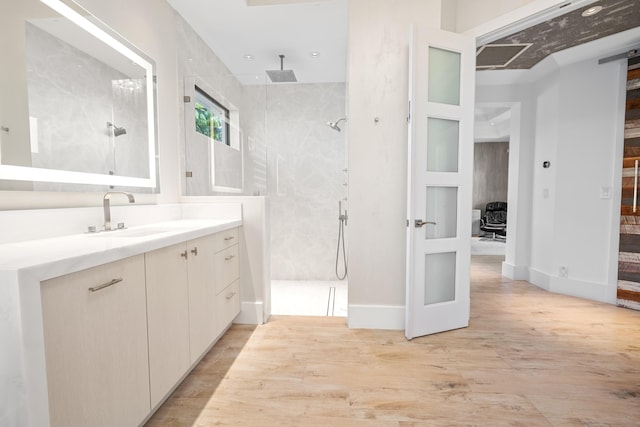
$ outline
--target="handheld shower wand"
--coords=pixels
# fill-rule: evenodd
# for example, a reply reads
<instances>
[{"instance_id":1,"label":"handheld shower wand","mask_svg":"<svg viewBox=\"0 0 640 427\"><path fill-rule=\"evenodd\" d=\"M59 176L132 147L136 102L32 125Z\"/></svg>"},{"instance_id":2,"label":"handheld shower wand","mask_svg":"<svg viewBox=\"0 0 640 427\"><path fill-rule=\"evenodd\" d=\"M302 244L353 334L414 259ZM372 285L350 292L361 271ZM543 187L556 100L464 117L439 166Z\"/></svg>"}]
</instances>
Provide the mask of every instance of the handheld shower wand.
<instances>
[{"instance_id":1,"label":"handheld shower wand","mask_svg":"<svg viewBox=\"0 0 640 427\"><path fill-rule=\"evenodd\" d=\"M327 122L327 125L331 128L339 132L341 131L341 128L337 125L342 121L346 121L346 117L343 117L334 122Z\"/></svg>"}]
</instances>

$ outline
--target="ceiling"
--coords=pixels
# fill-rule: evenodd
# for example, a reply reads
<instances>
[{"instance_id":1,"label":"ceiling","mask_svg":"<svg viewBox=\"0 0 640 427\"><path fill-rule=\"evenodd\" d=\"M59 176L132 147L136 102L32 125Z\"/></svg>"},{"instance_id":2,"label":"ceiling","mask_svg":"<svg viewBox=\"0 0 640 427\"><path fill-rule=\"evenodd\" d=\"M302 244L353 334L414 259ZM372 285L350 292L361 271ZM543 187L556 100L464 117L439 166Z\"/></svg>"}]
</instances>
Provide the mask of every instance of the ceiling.
<instances>
[{"instance_id":1,"label":"ceiling","mask_svg":"<svg viewBox=\"0 0 640 427\"><path fill-rule=\"evenodd\" d=\"M346 70L348 11L348 0L167 0L179 12L243 84L269 82L264 71L281 68L278 55L285 54L284 69L293 69L299 83L346 82ZM522 54L505 67L487 67L488 70L516 70L529 69L550 54L614 34L629 33L631 29L640 30L640 0L601 0L494 41L489 44L532 44ZM602 6L603 10L595 15L585 18L580 15L584 10L597 5ZM640 44L640 38L635 34L624 40L637 40ZM582 49L582 54L588 54L589 50Z\"/></svg>"},{"instance_id":2,"label":"ceiling","mask_svg":"<svg viewBox=\"0 0 640 427\"><path fill-rule=\"evenodd\" d=\"M478 58L478 68L497 69L530 69L549 55L563 50L635 28L640 26L640 0L601 0L578 9L517 32L480 47ZM507 62L501 59L508 58L508 52L500 59L500 51L513 50L513 45L522 45L525 50L505 66L499 66ZM603 9L591 16L583 16L583 12L598 6ZM500 46L484 57L483 53L490 51L485 46Z\"/></svg>"},{"instance_id":3,"label":"ceiling","mask_svg":"<svg viewBox=\"0 0 640 427\"><path fill-rule=\"evenodd\" d=\"M285 54L284 69L293 69L299 83L346 82L347 16L348 0L168 0L172 7L177 10L240 81L246 84L264 83L266 70L280 69L279 54ZM246 59L244 55L251 55L251 60ZM311 56L314 51L318 56Z\"/></svg>"}]
</instances>

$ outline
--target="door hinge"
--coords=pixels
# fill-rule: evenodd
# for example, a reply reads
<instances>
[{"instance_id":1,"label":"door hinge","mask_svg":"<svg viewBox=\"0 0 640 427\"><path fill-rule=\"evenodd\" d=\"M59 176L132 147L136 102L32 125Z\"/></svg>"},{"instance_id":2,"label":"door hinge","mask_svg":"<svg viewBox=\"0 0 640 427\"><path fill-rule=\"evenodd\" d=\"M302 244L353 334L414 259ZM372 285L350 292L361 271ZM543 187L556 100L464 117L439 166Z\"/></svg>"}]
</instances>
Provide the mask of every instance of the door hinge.
<instances>
[{"instance_id":1,"label":"door hinge","mask_svg":"<svg viewBox=\"0 0 640 427\"><path fill-rule=\"evenodd\" d=\"M408 108L407 123L410 123L411 119L411 101L409 101L408 104Z\"/></svg>"},{"instance_id":2,"label":"door hinge","mask_svg":"<svg viewBox=\"0 0 640 427\"><path fill-rule=\"evenodd\" d=\"M192 178L193 174L192 171L187 171L185 174L186 177L188 178Z\"/></svg>"},{"instance_id":3,"label":"door hinge","mask_svg":"<svg viewBox=\"0 0 640 427\"><path fill-rule=\"evenodd\" d=\"M189 96L184 96L183 99L184 103L190 103L191 101L191 97Z\"/></svg>"}]
</instances>

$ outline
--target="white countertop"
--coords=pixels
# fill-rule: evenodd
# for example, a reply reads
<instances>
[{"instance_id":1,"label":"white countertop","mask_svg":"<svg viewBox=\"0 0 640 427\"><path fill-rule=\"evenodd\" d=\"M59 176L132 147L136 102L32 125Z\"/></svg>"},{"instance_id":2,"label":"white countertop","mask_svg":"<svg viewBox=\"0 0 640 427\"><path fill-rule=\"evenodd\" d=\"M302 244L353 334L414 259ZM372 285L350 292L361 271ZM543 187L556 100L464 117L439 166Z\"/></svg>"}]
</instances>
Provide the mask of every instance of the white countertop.
<instances>
[{"instance_id":1,"label":"white countertop","mask_svg":"<svg viewBox=\"0 0 640 427\"><path fill-rule=\"evenodd\" d=\"M107 232L77 234L60 237L5 244L0 245L0 272L14 272L35 276L40 280L44 280L150 251L243 225L241 220L183 219L152 224Z\"/></svg>"}]
</instances>

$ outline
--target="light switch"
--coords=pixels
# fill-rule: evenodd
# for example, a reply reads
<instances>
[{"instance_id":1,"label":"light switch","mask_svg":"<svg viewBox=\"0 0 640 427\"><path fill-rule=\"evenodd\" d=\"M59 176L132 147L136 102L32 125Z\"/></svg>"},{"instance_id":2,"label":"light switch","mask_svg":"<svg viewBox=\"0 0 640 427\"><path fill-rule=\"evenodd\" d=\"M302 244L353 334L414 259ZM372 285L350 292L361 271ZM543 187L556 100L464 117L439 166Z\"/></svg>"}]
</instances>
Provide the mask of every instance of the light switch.
<instances>
[{"instance_id":1,"label":"light switch","mask_svg":"<svg viewBox=\"0 0 640 427\"><path fill-rule=\"evenodd\" d=\"M600 197L602 199L610 199L611 197L611 187L609 187L603 186L602 188L601 186Z\"/></svg>"}]
</instances>

